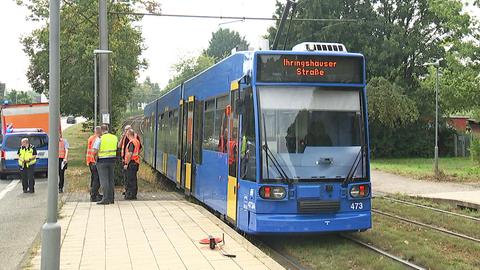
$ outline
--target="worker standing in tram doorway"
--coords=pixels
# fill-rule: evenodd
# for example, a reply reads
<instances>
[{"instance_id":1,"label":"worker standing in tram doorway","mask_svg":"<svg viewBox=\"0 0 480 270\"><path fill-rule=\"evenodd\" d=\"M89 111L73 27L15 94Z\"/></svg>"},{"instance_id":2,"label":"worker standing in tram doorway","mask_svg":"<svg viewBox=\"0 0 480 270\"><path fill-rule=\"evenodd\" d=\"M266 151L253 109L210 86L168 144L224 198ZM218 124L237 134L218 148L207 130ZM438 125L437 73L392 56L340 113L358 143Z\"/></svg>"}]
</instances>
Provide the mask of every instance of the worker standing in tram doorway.
<instances>
[{"instance_id":1,"label":"worker standing in tram doorway","mask_svg":"<svg viewBox=\"0 0 480 270\"><path fill-rule=\"evenodd\" d=\"M21 141L21 146L17 152L18 158L18 163L20 168L21 180L22 178L23 193L34 193L35 180L34 177L34 171L36 160L37 151L35 146L31 145L28 138L23 138Z\"/></svg>"},{"instance_id":2,"label":"worker standing in tram doorway","mask_svg":"<svg viewBox=\"0 0 480 270\"><path fill-rule=\"evenodd\" d=\"M59 142L59 193L63 193L65 174L65 170L67 169L68 163L69 144L67 140L65 139L60 135Z\"/></svg>"},{"instance_id":3,"label":"worker standing in tram doorway","mask_svg":"<svg viewBox=\"0 0 480 270\"><path fill-rule=\"evenodd\" d=\"M102 199L102 195L99 194L100 184L98 172L96 163L95 152L93 148L93 145L96 139L101 137L102 132L100 126L96 126L95 129L94 134L89 137L87 143L86 163L89 168L91 173L90 194L90 202L97 202Z\"/></svg>"},{"instance_id":4,"label":"worker standing in tram doorway","mask_svg":"<svg viewBox=\"0 0 480 270\"><path fill-rule=\"evenodd\" d=\"M103 197L101 201L96 203L102 205L110 204L114 204L114 169L116 158L116 153L118 141L117 137L109 132L108 127L105 123L101 126L102 136L96 139L94 143L93 148L97 157L98 157L96 165L98 171L100 182L103 192Z\"/></svg>"},{"instance_id":5,"label":"worker standing in tram doorway","mask_svg":"<svg viewBox=\"0 0 480 270\"><path fill-rule=\"evenodd\" d=\"M125 200L133 200L137 199L137 193L138 189L137 180L137 174L139 167L140 159L139 155L140 149L140 142L137 140L136 135L133 129L129 129L126 134L129 142L125 150L124 165L124 169L126 172L127 179L126 180L126 185Z\"/></svg>"}]
</instances>

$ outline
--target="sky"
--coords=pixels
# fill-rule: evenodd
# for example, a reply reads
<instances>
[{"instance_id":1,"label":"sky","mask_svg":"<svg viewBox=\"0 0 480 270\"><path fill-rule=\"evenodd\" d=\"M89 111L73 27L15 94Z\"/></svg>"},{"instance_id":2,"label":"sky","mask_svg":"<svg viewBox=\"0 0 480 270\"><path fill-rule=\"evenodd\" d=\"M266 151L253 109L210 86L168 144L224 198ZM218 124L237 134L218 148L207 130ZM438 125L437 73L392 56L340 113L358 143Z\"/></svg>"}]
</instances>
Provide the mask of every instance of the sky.
<instances>
[{"instance_id":1,"label":"sky","mask_svg":"<svg viewBox=\"0 0 480 270\"><path fill-rule=\"evenodd\" d=\"M273 25L273 21L255 21L235 22L231 20L209 19L193 19L147 16L139 24L142 30L146 48L142 56L149 62L149 67L140 73L139 81L143 81L148 76L162 87L168 83L168 79L173 75L172 65L178 62L180 58L198 55L201 51L207 48L211 33L216 31L220 28L227 28L237 31L248 40L251 46L257 46L261 37L267 33L267 28ZM23 51L20 42L20 38L30 33L33 29L41 26L41 24L25 20L28 13L27 9L16 5L14 0L0 0L0 82L6 83L7 89L31 90L27 81L26 74L29 64L29 60ZM162 13L169 14L184 14L230 16L271 17L275 10L275 0L158 0L162 6ZM467 11L480 19L480 12L479 8L466 7ZM466 3L473 0L465 0Z\"/></svg>"},{"instance_id":2,"label":"sky","mask_svg":"<svg viewBox=\"0 0 480 270\"><path fill-rule=\"evenodd\" d=\"M207 48L211 33L217 31L220 27L238 31L253 46L257 45L261 37L267 33L267 28L273 25L273 21L255 21L235 22L231 20L209 19L186 19L166 17L145 16L139 24L142 28L146 49L142 56L149 62L149 67L145 70L141 71L139 81L143 81L148 76L162 87L166 85L173 72L171 68L180 58L197 55L203 50ZM29 60L23 51L19 39L31 32L35 28L39 28L41 24L28 21L24 18L29 14L27 9L16 5L14 0L0 0L0 82L6 83L7 89L31 90L26 76ZM275 0L158 0L161 4L162 13L169 14L184 14L230 16L271 17L275 10Z\"/></svg>"}]
</instances>

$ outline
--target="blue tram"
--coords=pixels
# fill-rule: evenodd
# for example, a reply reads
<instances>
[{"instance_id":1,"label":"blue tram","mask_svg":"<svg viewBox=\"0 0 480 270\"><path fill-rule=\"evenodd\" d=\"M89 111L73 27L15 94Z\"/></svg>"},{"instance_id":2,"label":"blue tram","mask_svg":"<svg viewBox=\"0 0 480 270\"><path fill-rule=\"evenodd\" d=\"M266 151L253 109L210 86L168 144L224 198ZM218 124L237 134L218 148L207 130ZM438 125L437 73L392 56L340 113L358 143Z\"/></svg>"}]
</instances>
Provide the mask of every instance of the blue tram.
<instances>
[{"instance_id":1,"label":"blue tram","mask_svg":"<svg viewBox=\"0 0 480 270\"><path fill-rule=\"evenodd\" d=\"M190 196L194 197L219 213L236 228L250 234L352 231L361 231L371 228L371 195L365 67L364 55L347 52L343 44L329 43L301 43L289 51L253 51L237 52L177 87L145 107L143 128L144 160Z\"/></svg>"}]
</instances>

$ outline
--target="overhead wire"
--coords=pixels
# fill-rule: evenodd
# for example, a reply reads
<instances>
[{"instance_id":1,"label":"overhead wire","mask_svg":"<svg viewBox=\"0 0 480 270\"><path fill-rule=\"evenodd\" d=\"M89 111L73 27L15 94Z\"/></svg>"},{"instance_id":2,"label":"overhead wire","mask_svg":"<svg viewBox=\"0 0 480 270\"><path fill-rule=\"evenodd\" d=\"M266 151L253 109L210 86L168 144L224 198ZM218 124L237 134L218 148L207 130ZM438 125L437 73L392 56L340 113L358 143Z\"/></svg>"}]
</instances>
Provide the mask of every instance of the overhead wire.
<instances>
[{"instance_id":1,"label":"overhead wire","mask_svg":"<svg viewBox=\"0 0 480 270\"><path fill-rule=\"evenodd\" d=\"M134 12L115 12L111 11L110 14L124 15L143 16L147 16L170 17L185 18L208 19L219 19L242 20L244 21L249 20L272 21L280 20L279 18L267 17L260 17L238 16L232 16L210 15L206 15L184 14L174 14L156 13ZM310 21L327 22L331 22L329 21L335 22L339 21L343 22L347 21L352 22L359 21L355 19L333 19L311 18L291 18L291 21Z\"/></svg>"}]
</instances>

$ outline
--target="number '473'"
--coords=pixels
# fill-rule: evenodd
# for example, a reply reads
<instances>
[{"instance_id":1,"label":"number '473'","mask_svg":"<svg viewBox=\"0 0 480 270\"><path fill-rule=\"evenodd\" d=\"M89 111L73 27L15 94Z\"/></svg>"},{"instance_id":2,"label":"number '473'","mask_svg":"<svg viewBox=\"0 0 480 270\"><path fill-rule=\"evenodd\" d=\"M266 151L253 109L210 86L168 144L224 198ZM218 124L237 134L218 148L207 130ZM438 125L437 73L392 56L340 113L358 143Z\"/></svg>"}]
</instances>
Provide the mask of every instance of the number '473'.
<instances>
[{"instance_id":1,"label":"number '473'","mask_svg":"<svg viewBox=\"0 0 480 270\"><path fill-rule=\"evenodd\" d=\"M351 202L350 208L353 210L359 210L363 209L363 203L361 202L353 202L352 204Z\"/></svg>"}]
</instances>

